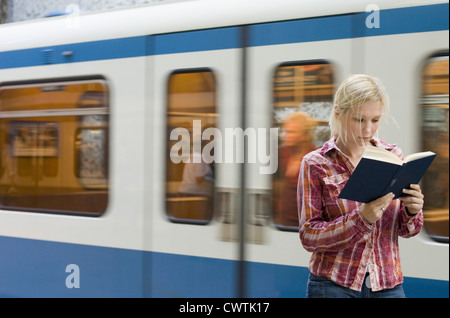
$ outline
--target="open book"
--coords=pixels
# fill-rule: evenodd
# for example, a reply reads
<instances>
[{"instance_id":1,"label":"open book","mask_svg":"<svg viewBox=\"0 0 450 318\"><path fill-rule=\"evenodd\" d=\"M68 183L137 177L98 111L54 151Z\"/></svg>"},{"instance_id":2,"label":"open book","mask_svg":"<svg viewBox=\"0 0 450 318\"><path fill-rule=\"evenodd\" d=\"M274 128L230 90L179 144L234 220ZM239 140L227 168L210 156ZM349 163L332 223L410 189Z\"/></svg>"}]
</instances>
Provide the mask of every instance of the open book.
<instances>
[{"instance_id":1,"label":"open book","mask_svg":"<svg viewBox=\"0 0 450 318\"><path fill-rule=\"evenodd\" d=\"M395 198L404 195L402 191L405 188L409 188L409 184L417 184L422 178L428 168L436 156L436 154L430 151L417 153L407 156L402 160L392 153L384 149L368 145L359 163L352 174L338 197L342 199L346 199L366 203L374 200L390 192L395 193Z\"/></svg>"}]
</instances>

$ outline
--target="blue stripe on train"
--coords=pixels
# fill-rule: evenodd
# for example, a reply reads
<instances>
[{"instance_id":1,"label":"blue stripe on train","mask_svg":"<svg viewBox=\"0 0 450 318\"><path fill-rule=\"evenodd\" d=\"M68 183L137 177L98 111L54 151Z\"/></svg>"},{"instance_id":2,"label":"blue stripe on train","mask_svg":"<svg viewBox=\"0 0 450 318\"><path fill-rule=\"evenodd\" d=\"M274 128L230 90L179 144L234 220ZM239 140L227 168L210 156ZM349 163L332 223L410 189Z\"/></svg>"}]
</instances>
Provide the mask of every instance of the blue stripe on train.
<instances>
[{"instance_id":1,"label":"blue stripe on train","mask_svg":"<svg viewBox=\"0 0 450 318\"><path fill-rule=\"evenodd\" d=\"M93 246L17 238L0 236L0 297L191 297L204 297L223 298L236 296L237 265L235 261L192 256ZM246 289L248 297L279 298L304 297L308 271L305 267L249 262L246 265ZM412 278L406 277L404 287L407 297L449 297L449 281ZM75 264L79 270L78 274L67 265ZM77 289L75 282L80 284Z\"/></svg>"},{"instance_id":2,"label":"blue stripe on train","mask_svg":"<svg viewBox=\"0 0 450 318\"><path fill-rule=\"evenodd\" d=\"M239 27L226 27L213 29L172 33L152 36L141 36L53 46L27 49L12 51L0 52L0 69L45 65L136 57L165 54L237 48L241 46ZM397 9L384 10L380 12L380 28L368 28L365 21L369 13L365 12L354 14L258 24L250 26L249 35L249 46L257 46L342 39L359 37L448 30L449 26L449 4L432 5ZM72 52L73 54L62 54L66 52Z\"/></svg>"},{"instance_id":3,"label":"blue stripe on train","mask_svg":"<svg viewBox=\"0 0 450 318\"><path fill-rule=\"evenodd\" d=\"M17 297L141 297L143 277L142 273L143 253L139 251L55 242L7 237L0 236L0 296ZM79 268L79 276L80 288L68 288L65 281L72 272L66 272L66 267L71 264L76 264Z\"/></svg>"},{"instance_id":4,"label":"blue stripe on train","mask_svg":"<svg viewBox=\"0 0 450 318\"><path fill-rule=\"evenodd\" d=\"M372 12L364 12L351 15L343 15L278 22L255 25L251 27L250 46L257 46L332 40L375 36L449 30L449 3L432 5L384 10L379 11L379 28L375 27L367 27L366 20Z\"/></svg>"}]
</instances>

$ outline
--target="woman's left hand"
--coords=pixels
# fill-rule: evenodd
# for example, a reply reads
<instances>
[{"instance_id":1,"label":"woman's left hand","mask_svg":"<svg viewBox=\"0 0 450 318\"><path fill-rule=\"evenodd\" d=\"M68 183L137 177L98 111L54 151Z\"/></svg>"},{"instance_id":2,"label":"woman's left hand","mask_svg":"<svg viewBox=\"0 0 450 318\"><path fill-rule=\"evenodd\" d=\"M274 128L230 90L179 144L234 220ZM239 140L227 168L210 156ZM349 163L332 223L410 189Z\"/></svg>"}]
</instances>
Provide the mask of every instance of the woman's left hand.
<instances>
[{"instance_id":1,"label":"woman's left hand","mask_svg":"<svg viewBox=\"0 0 450 318\"><path fill-rule=\"evenodd\" d=\"M399 197L399 198L403 203L407 209L407 211L410 215L414 215L421 211L423 207L424 201L424 195L422 194L420 186L417 184L412 184L410 185L411 189L403 189L403 193L408 195L406 196Z\"/></svg>"}]
</instances>

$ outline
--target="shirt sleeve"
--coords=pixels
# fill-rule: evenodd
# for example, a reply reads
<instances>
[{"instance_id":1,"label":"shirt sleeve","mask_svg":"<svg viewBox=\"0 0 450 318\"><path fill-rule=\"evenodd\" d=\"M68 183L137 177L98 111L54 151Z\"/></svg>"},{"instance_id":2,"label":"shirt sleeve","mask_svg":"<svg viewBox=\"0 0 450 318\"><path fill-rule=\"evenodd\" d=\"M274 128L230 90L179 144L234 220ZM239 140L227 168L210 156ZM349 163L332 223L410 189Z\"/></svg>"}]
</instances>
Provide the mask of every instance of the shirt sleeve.
<instances>
[{"instance_id":1,"label":"shirt sleeve","mask_svg":"<svg viewBox=\"0 0 450 318\"><path fill-rule=\"evenodd\" d=\"M299 178L298 191L299 227L299 231L300 239L304 248L310 252L335 252L352 247L357 243L366 239L374 226L369 224L360 216L357 206L352 209L333 219L329 220L325 215L325 208L322 203L322 199L323 193L319 175L321 169L325 169L324 165L316 164L309 162L304 158L302 162Z\"/></svg>"},{"instance_id":2,"label":"shirt sleeve","mask_svg":"<svg viewBox=\"0 0 450 318\"><path fill-rule=\"evenodd\" d=\"M413 215L408 214L405 207L401 202L401 206L399 216L399 236L406 238L412 237L418 234L421 230L423 226L423 210L419 211L417 214Z\"/></svg>"}]
</instances>

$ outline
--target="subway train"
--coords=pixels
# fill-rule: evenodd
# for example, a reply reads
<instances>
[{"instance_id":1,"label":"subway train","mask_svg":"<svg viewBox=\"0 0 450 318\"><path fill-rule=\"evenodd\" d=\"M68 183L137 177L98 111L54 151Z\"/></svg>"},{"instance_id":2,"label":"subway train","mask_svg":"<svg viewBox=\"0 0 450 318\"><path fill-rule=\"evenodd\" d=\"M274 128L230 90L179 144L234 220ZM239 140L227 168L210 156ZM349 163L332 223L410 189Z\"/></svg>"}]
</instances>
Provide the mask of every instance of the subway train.
<instances>
[{"instance_id":1,"label":"subway train","mask_svg":"<svg viewBox=\"0 0 450 318\"><path fill-rule=\"evenodd\" d=\"M66 14L0 25L0 297L122 297L305 298L310 253L301 246L296 217L295 178L287 177L285 120L293 113L306 114L310 147L320 147L329 137L328 120L336 87L351 74L363 73L381 78L390 96L390 114L378 133L381 138L400 147L404 154L430 150L438 154L420 184L425 195L424 228L416 237L399 240L406 297L449 298L448 151L449 121L448 93L449 1L397 0L362 1L296 0L200 0L161 3L96 13L80 13L75 4L67 7Z\"/></svg>"}]
</instances>

